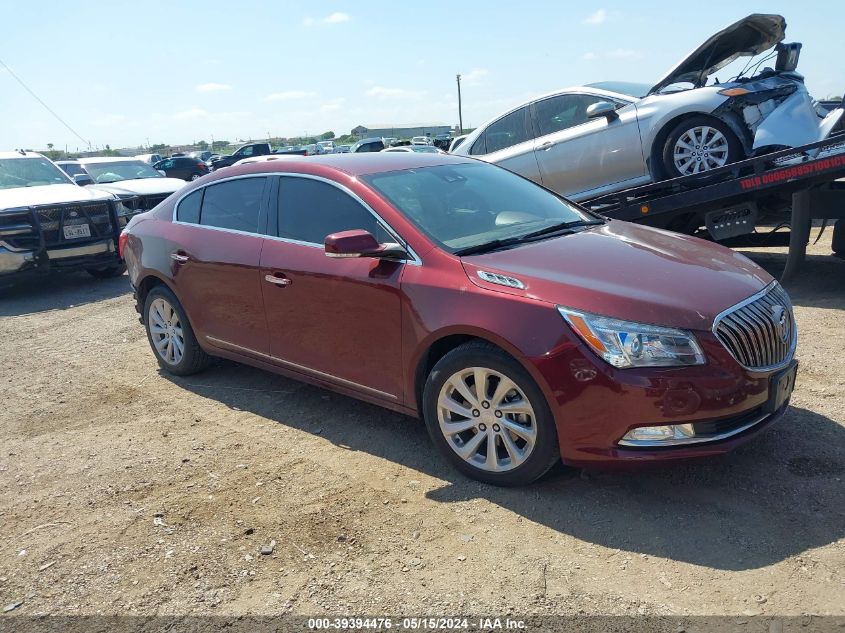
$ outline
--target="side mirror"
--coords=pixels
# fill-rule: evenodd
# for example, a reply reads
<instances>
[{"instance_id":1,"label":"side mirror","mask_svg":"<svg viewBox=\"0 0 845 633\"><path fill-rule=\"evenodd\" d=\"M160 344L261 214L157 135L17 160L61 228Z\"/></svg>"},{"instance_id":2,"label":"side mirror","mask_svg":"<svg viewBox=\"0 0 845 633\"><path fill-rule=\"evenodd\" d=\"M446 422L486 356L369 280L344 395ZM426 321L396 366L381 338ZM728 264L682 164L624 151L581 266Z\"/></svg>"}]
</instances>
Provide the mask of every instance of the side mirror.
<instances>
[{"instance_id":1,"label":"side mirror","mask_svg":"<svg viewBox=\"0 0 845 633\"><path fill-rule=\"evenodd\" d=\"M95 184L95 182L92 177L88 174L77 174L72 176L73 181L80 186L85 186Z\"/></svg>"},{"instance_id":2,"label":"side mirror","mask_svg":"<svg viewBox=\"0 0 845 633\"><path fill-rule=\"evenodd\" d=\"M161 169L157 169L156 171L162 176L164 176L166 177L167 175L165 171Z\"/></svg>"},{"instance_id":3,"label":"side mirror","mask_svg":"<svg viewBox=\"0 0 845 633\"><path fill-rule=\"evenodd\" d=\"M616 111L616 106L609 102L602 101L593 104L588 107L586 112L588 120L601 117L606 117L608 121L619 117Z\"/></svg>"},{"instance_id":4,"label":"side mirror","mask_svg":"<svg viewBox=\"0 0 845 633\"><path fill-rule=\"evenodd\" d=\"M408 253L398 244L392 243L380 244L371 233L364 230L356 229L335 233L327 236L324 241L325 253L327 257L338 258L365 257L395 259L404 259L408 257Z\"/></svg>"}]
</instances>

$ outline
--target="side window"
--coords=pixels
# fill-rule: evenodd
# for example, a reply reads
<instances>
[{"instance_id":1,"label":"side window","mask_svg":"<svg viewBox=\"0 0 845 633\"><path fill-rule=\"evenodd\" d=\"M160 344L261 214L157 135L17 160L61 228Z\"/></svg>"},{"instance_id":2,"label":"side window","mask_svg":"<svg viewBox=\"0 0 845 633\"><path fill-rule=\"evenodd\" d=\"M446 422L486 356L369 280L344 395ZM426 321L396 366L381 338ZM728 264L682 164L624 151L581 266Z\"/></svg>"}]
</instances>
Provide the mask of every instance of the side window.
<instances>
[{"instance_id":1,"label":"side window","mask_svg":"<svg viewBox=\"0 0 845 633\"><path fill-rule=\"evenodd\" d=\"M164 160L159 167L161 169L170 169L174 167L174 161L172 160Z\"/></svg>"},{"instance_id":2,"label":"side window","mask_svg":"<svg viewBox=\"0 0 845 633\"><path fill-rule=\"evenodd\" d=\"M528 107L526 106L503 117L489 126L477 142L473 146L470 153L474 155L492 153L529 140L532 136L529 131L528 118Z\"/></svg>"},{"instance_id":3,"label":"side window","mask_svg":"<svg viewBox=\"0 0 845 633\"><path fill-rule=\"evenodd\" d=\"M197 224L199 221L203 190L201 189L193 192L181 200L177 209L177 221Z\"/></svg>"},{"instance_id":4,"label":"side window","mask_svg":"<svg viewBox=\"0 0 845 633\"><path fill-rule=\"evenodd\" d=\"M340 189L324 182L299 177L283 177L280 184L279 195L279 237L323 245L326 235L346 230L359 229L369 231L380 243L394 241L393 237L381 226L373 215L357 201Z\"/></svg>"},{"instance_id":5,"label":"side window","mask_svg":"<svg viewBox=\"0 0 845 633\"><path fill-rule=\"evenodd\" d=\"M539 101L534 104L534 114L540 136L544 136L555 132L588 122L587 108L594 103L601 101L608 101L608 99L596 96L576 94L560 95Z\"/></svg>"},{"instance_id":6,"label":"side window","mask_svg":"<svg viewBox=\"0 0 845 633\"><path fill-rule=\"evenodd\" d=\"M243 149L240 153L241 156L246 157L252 156L254 152L254 148L253 146L249 146L244 148Z\"/></svg>"},{"instance_id":7,"label":"side window","mask_svg":"<svg viewBox=\"0 0 845 633\"><path fill-rule=\"evenodd\" d=\"M259 219L262 196L266 178L262 177L244 178L224 182L206 187L200 218L200 224L207 226L229 229L253 233L259 232Z\"/></svg>"}]
</instances>

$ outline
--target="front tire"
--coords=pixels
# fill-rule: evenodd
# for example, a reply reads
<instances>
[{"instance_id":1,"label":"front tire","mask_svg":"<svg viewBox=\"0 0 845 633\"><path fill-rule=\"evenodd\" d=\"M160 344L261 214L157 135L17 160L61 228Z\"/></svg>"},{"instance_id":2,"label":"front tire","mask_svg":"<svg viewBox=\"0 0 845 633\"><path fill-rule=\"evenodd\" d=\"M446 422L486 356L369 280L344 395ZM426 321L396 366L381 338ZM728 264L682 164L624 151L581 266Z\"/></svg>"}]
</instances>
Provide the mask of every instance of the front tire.
<instances>
[{"instance_id":1,"label":"front tire","mask_svg":"<svg viewBox=\"0 0 845 633\"><path fill-rule=\"evenodd\" d=\"M162 369L174 375L185 376L199 372L206 368L212 358L203 351L198 342L184 310L174 293L164 286L156 286L147 295L144 306L145 324L148 340L155 356Z\"/></svg>"},{"instance_id":2,"label":"front tire","mask_svg":"<svg viewBox=\"0 0 845 633\"><path fill-rule=\"evenodd\" d=\"M670 131L666 139L662 153L664 171L670 179L709 171L740 160L743 154L741 144L736 136L724 122L708 116L695 116L683 120Z\"/></svg>"},{"instance_id":3,"label":"front tire","mask_svg":"<svg viewBox=\"0 0 845 633\"><path fill-rule=\"evenodd\" d=\"M559 460L559 446L554 420L544 395L529 374L516 360L494 345L481 341L474 341L459 346L441 358L428 376L423 393L423 417L433 442L448 461L457 469L469 477L486 483L503 486L517 486L529 484L542 476Z\"/></svg>"}]
</instances>

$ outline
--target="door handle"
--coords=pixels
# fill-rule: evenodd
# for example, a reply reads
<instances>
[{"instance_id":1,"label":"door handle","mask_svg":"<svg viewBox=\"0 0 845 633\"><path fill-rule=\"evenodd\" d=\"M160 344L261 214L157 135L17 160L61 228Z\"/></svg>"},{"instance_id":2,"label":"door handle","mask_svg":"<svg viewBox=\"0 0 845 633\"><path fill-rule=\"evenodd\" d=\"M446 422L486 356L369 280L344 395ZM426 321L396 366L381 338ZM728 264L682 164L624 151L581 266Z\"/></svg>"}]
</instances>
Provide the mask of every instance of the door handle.
<instances>
[{"instance_id":1,"label":"door handle","mask_svg":"<svg viewBox=\"0 0 845 633\"><path fill-rule=\"evenodd\" d=\"M289 278L277 276L273 274L265 274L265 281L278 286L283 287L290 285L292 282Z\"/></svg>"},{"instance_id":2,"label":"door handle","mask_svg":"<svg viewBox=\"0 0 845 633\"><path fill-rule=\"evenodd\" d=\"M544 150L548 150L556 145L556 142L551 141L547 141L543 143L541 143L538 147L538 149Z\"/></svg>"},{"instance_id":3,"label":"door handle","mask_svg":"<svg viewBox=\"0 0 845 633\"><path fill-rule=\"evenodd\" d=\"M178 263L184 263L188 262L191 258L187 255L178 253L172 253L170 256L172 260Z\"/></svg>"}]
</instances>

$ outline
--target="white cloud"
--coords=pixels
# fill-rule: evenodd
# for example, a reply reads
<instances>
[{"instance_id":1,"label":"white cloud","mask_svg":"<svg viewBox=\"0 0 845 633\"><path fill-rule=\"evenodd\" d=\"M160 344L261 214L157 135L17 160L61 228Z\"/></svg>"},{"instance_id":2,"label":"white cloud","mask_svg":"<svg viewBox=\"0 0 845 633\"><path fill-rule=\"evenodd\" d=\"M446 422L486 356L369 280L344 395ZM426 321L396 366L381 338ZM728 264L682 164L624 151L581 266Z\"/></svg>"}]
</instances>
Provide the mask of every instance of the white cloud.
<instances>
[{"instance_id":1,"label":"white cloud","mask_svg":"<svg viewBox=\"0 0 845 633\"><path fill-rule=\"evenodd\" d=\"M461 76L461 83L467 85L476 85L481 83L482 79L488 75L489 75L489 70L484 68L477 68Z\"/></svg>"},{"instance_id":2,"label":"white cloud","mask_svg":"<svg viewBox=\"0 0 845 633\"><path fill-rule=\"evenodd\" d=\"M318 96L315 92L304 91L300 90L292 90L290 91L284 91L271 94L265 97L264 101L285 101L301 99Z\"/></svg>"},{"instance_id":3,"label":"white cloud","mask_svg":"<svg viewBox=\"0 0 845 633\"><path fill-rule=\"evenodd\" d=\"M604 8L600 8L594 13L589 16L583 20L584 25L585 24L596 26L601 24L605 22L607 18L607 12Z\"/></svg>"},{"instance_id":4,"label":"white cloud","mask_svg":"<svg viewBox=\"0 0 845 633\"><path fill-rule=\"evenodd\" d=\"M643 51L627 49L615 49L607 52L605 55L608 59L641 59L644 55Z\"/></svg>"},{"instance_id":5,"label":"white cloud","mask_svg":"<svg viewBox=\"0 0 845 633\"><path fill-rule=\"evenodd\" d=\"M303 25L308 26L316 26L342 23L350 21L351 17L349 14L341 12L334 12L322 18L318 18L306 17L303 21Z\"/></svg>"},{"instance_id":6,"label":"white cloud","mask_svg":"<svg viewBox=\"0 0 845 633\"><path fill-rule=\"evenodd\" d=\"M320 106L319 111L322 113L334 112L340 109L345 101L345 98L337 98Z\"/></svg>"},{"instance_id":7,"label":"white cloud","mask_svg":"<svg viewBox=\"0 0 845 633\"><path fill-rule=\"evenodd\" d=\"M366 91L366 95L372 97L380 99L390 99L419 98L427 93L424 91L413 91L400 88L391 88L380 86L375 86Z\"/></svg>"},{"instance_id":8,"label":"white cloud","mask_svg":"<svg viewBox=\"0 0 845 633\"><path fill-rule=\"evenodd\" d=\"M232 85L211 82L198 85L195 88L197 92L207 93L212 92L227 91L232 89Z\"/></svg>"},{"instance_id":9,"label":"white cloud","mask_svg":"<svg viewBox=\"0 0 845 633\"><path fill-rule=\"evenodd\" d=\"M583 60L587 60L587 61L591 60L595 60L598 56L593 52L586 52L582 57Z\"/></svg>"}]
</instances>

